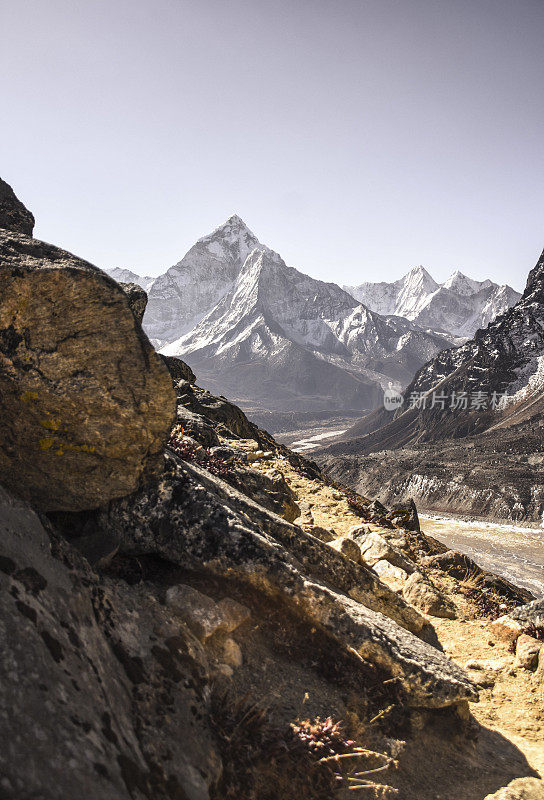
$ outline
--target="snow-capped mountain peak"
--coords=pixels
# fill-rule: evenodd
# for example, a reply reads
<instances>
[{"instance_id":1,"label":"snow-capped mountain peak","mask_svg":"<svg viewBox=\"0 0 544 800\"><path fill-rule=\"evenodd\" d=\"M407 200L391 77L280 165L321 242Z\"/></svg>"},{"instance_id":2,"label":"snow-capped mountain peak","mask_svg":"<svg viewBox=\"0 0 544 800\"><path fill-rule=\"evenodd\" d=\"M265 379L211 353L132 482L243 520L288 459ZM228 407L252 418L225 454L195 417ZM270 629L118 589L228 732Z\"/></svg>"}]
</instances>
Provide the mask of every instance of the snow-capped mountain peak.
<instances>
[{"instance_id":1,"label":"snow-capped mountain peak","mask_svg":"<svg viewBox=\"0 0 544 800\"><path fill-rule=\"evenodd\" d=\"M437 289L439 285L435 281L423 265L416 265L401 279L405 286L409 283L422 286L431 291Z\"/></svg>"},{"instance_id":2,"label":"snow-capped mountain peak","mask_svg":"<svg viewBox=\"0 0 544 800\"><path fill-rule=\"evenodd\" d=\"M209 234L202 237L197 241L197 245L202 245L215 254L219 255L227 249L232 256L245 260L251 251L257 247L265 249L258 240L255 235L238 215L234 214L229 217L226 221L216 228Z\"/></svg>"},{"instance_id":3,"label":"snow-capped mountain peak","mask_svg":"<svg viewBox=\"0 0 544 800\"><path fill-rule=\"evenodd\" d=\"M410 272L401 279L401 285L396 300L395 310L392 313L412 319L421 309L424 301L427 298L439 289L439 286L423 266L419 265L411 269Z\"/></svg>"},{"instance_id":4,"label":"snow-capped mountain peak","mask_svg":"<svg viewBox=\"0 0 544 800\"><path fill-rule=\"evenodd\" d=\"M179 338L196 326L206 315L232 288L248 256L256 249L267 253L270 258L277 261L281 260L277 254L261 243L240 217L234 214L212 232L200 238L188 251L181 260L171 267L155 281L150 292L145 320L146 330L156 345L160 347Z\"/></svg>"},{"instance_id":5,"label":"snow-capped mountain peak","mask_svg":"<svg viewBox=\"0 0 544 800\"><path fill-rule=\"evenodd\" d=\"M443 284L437 283L422 265L413 268L400 279L391 283L365 283L355 287L344 287L355 298L380 314L402 316L425 328L441 331L460 337L471 337L478 328L484 327L499 314L503 313L519 299L520 295L508 286L501 287L489 280L479 281L469 278L457 269Z\"/></svg>"},{"instance_id":6,"label":"snow-capped mountain peak","mask_svg":"<svg viewBox=\"0 0 544 800\"><path fill-rule=\"evenodd\" d=\"M442 284L443 288L449 289L462 296L470 296L475 294L483 289L487 289L495 285L489 280L479 281L469 278L460 271L457 270Z\"/></svg>"},{"instance_id":7,"label":"snow-capped mountain peak","mask_svg":"<svg viewBox=\"0 0 544 800\"><path fill-rule=\"evenodd\" d=\"M231 288L195 327L162 349L163 354L181 356L205 378L207 386L229 392L238 399L272 408L370 408L381 398L380 382L404 384L416 365L449 344L448 340L417 328L406 320L399 319L389 322L360 304L337 285L314 279L285 264L278 255L259 246L249 254Z\"/></svg>"}]
</instances>

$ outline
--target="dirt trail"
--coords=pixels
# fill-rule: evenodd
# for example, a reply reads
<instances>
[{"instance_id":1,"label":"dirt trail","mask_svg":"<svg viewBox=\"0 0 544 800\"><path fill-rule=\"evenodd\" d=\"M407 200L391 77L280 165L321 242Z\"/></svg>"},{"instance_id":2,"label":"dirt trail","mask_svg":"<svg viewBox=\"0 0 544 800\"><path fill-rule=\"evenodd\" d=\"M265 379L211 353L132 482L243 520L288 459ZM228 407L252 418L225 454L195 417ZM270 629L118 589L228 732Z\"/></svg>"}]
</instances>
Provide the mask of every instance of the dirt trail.
<instances>
[{"instance_id":1,"label":"dirt trail","mask_svg":"<svg viewBox=\"0 0 544 800\"><path fill-rule=\"evenodd\" d=\"M446 653L464 667L469 662L495 665L503 668L488 677L494 680L494 685L480 690L480 703L471 705L471 711L475 719L483 726L499 732L523 752L529 763L540 775L544 777L544 683L535 678L534 674L524 669L513 669L514 657L506 645L494 637L488 620L444 620L432 619L433 623ZM469 674L477 678L480 670L471 670Z\"/></svg>"}]
</instances>

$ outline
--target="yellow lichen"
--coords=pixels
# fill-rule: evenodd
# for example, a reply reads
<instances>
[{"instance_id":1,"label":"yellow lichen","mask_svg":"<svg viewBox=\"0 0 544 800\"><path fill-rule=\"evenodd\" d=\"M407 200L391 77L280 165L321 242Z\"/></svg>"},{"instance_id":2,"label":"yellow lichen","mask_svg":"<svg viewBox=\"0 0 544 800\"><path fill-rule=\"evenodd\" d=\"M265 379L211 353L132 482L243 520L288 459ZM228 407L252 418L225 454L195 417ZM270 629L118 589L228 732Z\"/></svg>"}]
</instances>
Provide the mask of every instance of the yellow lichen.
<instances>
[{"instance_id":1,"label":"yellow lichen","mask_svg":"<svg viewBox=\"0 0 544 800\"><path fill-rule=\"evenodd\" d=\"M21 401L27 403L31 401L32 400L37 400L38 398L38 392L34 391L30 391L28 390L24 392L23 392L20 397Z\"/></svg>"},{"instance_id":2,"label":"yellow lichen","mask_svg":"<svg viewBox=\"0 0 544 800\"><path fill-rule=\"evenodd\" d=\"M49 419L44 419L40 420L40 425L45 428L49 430L56 431L60 428L61 420L56 418Z\"/></svg>"}]
</instances>

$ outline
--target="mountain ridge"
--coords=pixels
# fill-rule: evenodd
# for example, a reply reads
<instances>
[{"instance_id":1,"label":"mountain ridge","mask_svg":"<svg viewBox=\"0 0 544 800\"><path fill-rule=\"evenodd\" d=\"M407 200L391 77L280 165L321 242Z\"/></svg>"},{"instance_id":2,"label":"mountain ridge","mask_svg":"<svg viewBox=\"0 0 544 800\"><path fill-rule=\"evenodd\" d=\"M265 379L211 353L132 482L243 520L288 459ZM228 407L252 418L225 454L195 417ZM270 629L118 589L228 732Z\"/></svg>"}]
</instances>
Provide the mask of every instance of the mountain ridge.
<instances>
[{"instance_id":1,"label":"mountain ridge","mask_svg":"<svg viewBox=\"0 0 544 800\"><path fill-rule=\"evenodd\" d=\"M520 299L520 294L507 284L499 285L490 280L476 281L457 270L441 284L436 282L425 268L419 264L394 282L364 283L357 286L344 286L357 300L380 314L402 316L424 327L428 327L460 337L472 337L478 328L485 328L489 322Z\"/></svg>"}]
</instances>

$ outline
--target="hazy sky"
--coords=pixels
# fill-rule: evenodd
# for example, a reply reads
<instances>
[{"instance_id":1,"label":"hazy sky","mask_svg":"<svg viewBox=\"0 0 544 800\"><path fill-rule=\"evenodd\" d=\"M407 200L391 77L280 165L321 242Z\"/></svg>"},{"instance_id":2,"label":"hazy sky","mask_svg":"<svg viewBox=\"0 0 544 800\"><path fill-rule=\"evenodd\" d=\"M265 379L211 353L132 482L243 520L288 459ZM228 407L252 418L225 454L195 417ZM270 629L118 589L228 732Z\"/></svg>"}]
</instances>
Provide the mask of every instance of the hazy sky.
<instances>
[{"instance_id":1,"label":"hazy sky","mask_svg":"<svg viewBox=\"0 0 544 800\"><path fill-rule=\"evenodd\" d=\"M0 80L2 108L0 173L37 217L36 236L64 247L102 267L124 266L155 275L178 260L195 240L235 212L290 265L321 278L344 283L394 279L421 262L440 280L458 267L477 278L489 277L521 287L544 246L544 0L0 0Z\"/></svg>"}]
</instances>

